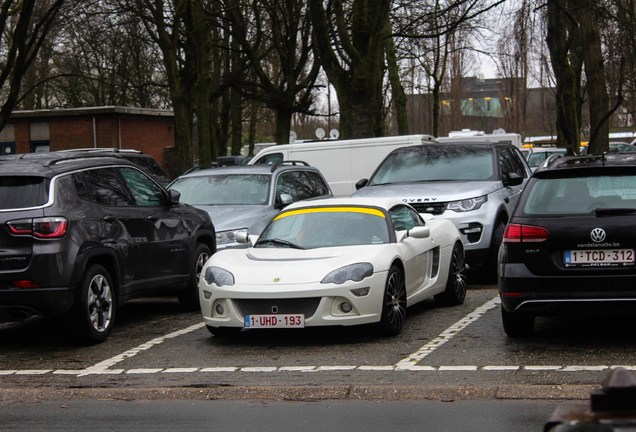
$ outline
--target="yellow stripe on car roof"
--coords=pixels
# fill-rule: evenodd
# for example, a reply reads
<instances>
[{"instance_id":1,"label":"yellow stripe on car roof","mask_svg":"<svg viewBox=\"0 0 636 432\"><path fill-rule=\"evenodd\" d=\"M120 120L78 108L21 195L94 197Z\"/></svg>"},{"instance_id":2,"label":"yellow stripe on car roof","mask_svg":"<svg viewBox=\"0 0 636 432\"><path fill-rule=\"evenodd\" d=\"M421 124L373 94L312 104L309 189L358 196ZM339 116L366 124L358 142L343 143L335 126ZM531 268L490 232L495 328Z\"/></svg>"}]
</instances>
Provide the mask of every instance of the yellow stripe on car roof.
<instances>
[{"instance_id":1,"label":"yellow stripe on car roof","mask_svg":"<svg viewBox=\"0 0 636 432\"><path fill-rule=\"evenodd\" d=\"M361 213L373 215L378 216L385 218L384 213L379 210L370 208L356 207L318 207L316 208L310 208L306 209L294 210L282 213L277 216L274 220L276 220L288 216L294 215L311 213L332 212L346 212Z\"/></svg>"}]
</instances>

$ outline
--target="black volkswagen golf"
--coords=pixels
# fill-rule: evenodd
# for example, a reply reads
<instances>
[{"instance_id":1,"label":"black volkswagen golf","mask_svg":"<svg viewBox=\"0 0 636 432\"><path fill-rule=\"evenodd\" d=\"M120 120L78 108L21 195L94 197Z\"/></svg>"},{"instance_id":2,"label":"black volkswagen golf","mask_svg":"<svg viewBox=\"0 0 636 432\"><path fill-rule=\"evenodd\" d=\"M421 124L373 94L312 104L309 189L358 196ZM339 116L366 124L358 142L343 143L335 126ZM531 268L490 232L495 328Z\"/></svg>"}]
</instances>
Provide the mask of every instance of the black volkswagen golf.
<instances>
[{"instance_id":1,"label":"black volkswagen golf","mask_svg":"<svg viewBox=\"0 0 636 432\"><path fill-rule=\"evenodd\" d=\"M525 336L533 333L535 317L574 313L614 313L636 309L636 270L635 266L636 232L636 156L629 154L608 154L597 156L563 157L536 171L525 188L506 229L499 255L499 289L502 306L501 311L504 330L511 337Z\"/></svg>"}]
</instances>

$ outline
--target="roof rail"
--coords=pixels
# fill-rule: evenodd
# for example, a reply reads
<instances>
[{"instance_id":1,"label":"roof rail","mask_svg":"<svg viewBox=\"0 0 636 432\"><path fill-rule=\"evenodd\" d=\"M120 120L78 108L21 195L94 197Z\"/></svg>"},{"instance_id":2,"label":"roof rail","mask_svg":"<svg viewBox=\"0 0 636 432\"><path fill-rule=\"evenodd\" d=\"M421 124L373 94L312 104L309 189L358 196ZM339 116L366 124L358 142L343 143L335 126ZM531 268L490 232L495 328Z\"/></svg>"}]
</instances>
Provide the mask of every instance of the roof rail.
<instances>
[{"instance_id":1,"label":"roof rail","mask_svg":"<svg viewBox=\"0 0 636 432\"><path fill-rule=\"evenodd\" d=\"M91 159L95 159L107 157L119 158L123 159L120 154L116 153L97 153L89 152L72 154L72 152L68 152L67 154L55 154L56 152L49 152L53 155L58 156L58 158L50 160L44 163L43 166L47 167L58 163L72 160Z\"/></svg>"},{"instance_id":2,"label":"roof rail","mask_svg":"<svg viewBox=\"0 0 636 432\"><path fill-rule=\"evenodd\" d=\"M284 161L280 161L274 164L271 169L271 172L274 172L279 166L290 165L294 166L299 165L306 166L310 166L307 162L301 161L286 160Z\"/></svg>"},{"instance_id":3,"label":"roof rail","mask_svg":"<svg viewBox=\"0 0 636 432\"><path fill-rule=\"evenodd\" d=\"M66 153L77 152L102 153L128 153L143 154L143 152L139 150L133 149L108 148L78 148L77 149L73 149L57 150L56 152Z\"/></svg>"}]
</instances>

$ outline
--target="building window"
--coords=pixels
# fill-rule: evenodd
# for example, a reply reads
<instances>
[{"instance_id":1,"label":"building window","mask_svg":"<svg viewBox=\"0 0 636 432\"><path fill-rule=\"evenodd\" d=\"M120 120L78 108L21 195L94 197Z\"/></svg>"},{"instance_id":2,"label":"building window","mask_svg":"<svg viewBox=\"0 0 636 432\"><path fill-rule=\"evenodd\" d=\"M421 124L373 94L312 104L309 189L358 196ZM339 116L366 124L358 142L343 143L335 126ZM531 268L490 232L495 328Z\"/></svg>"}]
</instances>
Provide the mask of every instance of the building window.
<instances>
[{"instance_id":1,"label":"building window","mask_svg":"<svg viewBox=\"0 0 636 432\"><path fill-rule=\"evenodd\" d=\"M33 153L50 152L50 141L32 141L31 144L31 152Z\"/></svg>"}]
</instances>

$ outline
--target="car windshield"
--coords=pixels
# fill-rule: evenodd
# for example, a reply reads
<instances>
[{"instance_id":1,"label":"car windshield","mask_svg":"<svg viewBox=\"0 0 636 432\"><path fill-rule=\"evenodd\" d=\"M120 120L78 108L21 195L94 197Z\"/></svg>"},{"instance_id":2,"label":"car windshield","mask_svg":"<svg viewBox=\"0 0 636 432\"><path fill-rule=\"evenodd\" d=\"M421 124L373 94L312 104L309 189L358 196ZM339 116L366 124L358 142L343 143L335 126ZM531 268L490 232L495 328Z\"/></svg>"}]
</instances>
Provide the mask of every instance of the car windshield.
<instances>
[{"instance_id":1,"label":"car windshield","mask_svg":"<svg viewBox=\"0 0 636 432\"><path fill-rule=\"evenodd\" d=\"M467 146L452 144L404 148L392 153L387 157L369 183L373 185L407 182L436 181L495 180L494 162L494 153L490 148L483 146Z\"/></svg>"},{"instance_id":2,"label":"car windshield","mask_svg":"<svg viewBox=\"0 0 636 432\"><path fill-rule=\"evenodd\" d=\"M584 214L600 209L636 209L636 175L597 175L599 176L537 179L533 181L523 209L525 215L574 214Z\"/></svg>"},{"instance_id":3,"label":"car windshield","mask_svg":"<svg viewBox=\"0 0 636 432\"><path fill-rule=\"evenodd\" d=\"M269 183L272 176L256 174L221 174L215 175L184 177L177 180L169 187L181 193L180 201L192 205L259 205L268 203Z\"/></svg>"},{"instance_id":4,"label":"car windshield","mask_svg":"<svg viewBox=\"0 0 636 432\"><path fill-rule=\"evenodd\" d=\"M305 249L328 247L359 245L386 244L390 242L388 227L384 213L376 209L364 207L329 207L325 208L314 208L288 211L280 214L262 233L255 247L297 247Z\"/></svg>"},{"instance_id":5,"label":"car windshield","mask_svg":"<svg viewBox=\"0 0 636 432\"><path fill-rule=\"evenodd\" d=\"M542 163L550 156L554 154L565 154L565 150L555 150L553 151L549 151L535 152L530 154L527 160L529 166L533 168L538 167Z\"/></svg>"}]
</instances>

